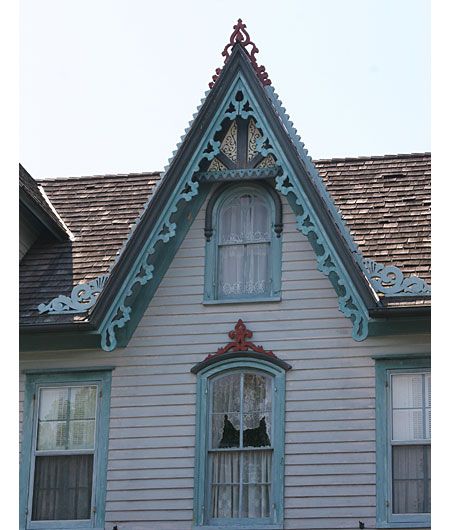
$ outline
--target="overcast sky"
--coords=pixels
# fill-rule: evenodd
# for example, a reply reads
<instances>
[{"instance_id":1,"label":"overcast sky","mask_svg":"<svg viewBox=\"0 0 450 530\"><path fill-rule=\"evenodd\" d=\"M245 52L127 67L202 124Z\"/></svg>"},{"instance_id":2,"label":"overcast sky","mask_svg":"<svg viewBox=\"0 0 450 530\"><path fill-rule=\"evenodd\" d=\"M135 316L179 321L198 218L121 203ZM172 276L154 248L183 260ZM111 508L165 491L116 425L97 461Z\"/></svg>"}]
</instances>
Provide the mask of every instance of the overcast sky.
<instances>
[{"instance_id":1,"label":"overcast sky","mask_svg":"<svg viewBox=\"0 0 450 530\"><path fill-rule=\"evenodd\" d=\"M221 52L238 17L243 19L252 38L260 50L259 63L265 65L275 88L313 158L321 158L430 151L430 17L428 0L193 0L168 0L161 2L146 0L21 0L21 73L20 160L35 178L162 170L205 92L215 68L222 65Z\"/></svg>"}]
</instances>

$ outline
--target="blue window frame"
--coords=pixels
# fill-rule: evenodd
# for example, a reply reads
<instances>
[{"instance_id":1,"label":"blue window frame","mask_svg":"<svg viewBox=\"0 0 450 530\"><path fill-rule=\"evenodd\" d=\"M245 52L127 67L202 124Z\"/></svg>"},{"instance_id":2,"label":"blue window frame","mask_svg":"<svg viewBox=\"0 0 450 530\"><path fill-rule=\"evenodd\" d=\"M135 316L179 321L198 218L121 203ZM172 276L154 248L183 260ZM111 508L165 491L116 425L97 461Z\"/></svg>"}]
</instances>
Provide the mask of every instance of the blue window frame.
<instances>
[{"instance_id":1,"label":"blue window frame","mask_svg":"<svg viewBox=\"0 0 450 530\"><path fill-rule=\"evenodd\" d=\"M281 240L282 220L281 201L273 188L266 184L229 184L219 188L211 198L207 210L206 229L206 266L204 299L205 303L220 303L281 300Z\"/></svg>"},{"instance_id":2,"label":"blue window frame","mask_svg":"<svg viewBox=\"0 0 450 530\"><path fill-rule=\"evenodd\" d=\"M376 449L377 467L377 528L423 528L430 527L430 439L431 379L429 358L409 358L407 359L390 359L376 360L376 415L377 445Z\"/></svg>"},{"instance_id":3,"label":"blue window frame","mask_svg":"<svg viewBox=\"0 0 450 530\"><path fill-rule=\"evenodd\" d=\"M194 528L224 528L279 529L283 527L284 447L285 369L263 359L235 356L231 359L213 363L197 373L197 401Z\"/></svg>"},{"instance_id":4,"label":"blue window frame","mask_svg":"<svg viewBox=\"0 0 450 530\"><path fill-rule=\"evenodd\" d=\"M92 371L50 371L46 372L26 371L26 378L22 440L22 454L20 470L20 529L68 530L88 528L93 529L104 529L107 458L109 431L109 412L111 381L111 367Z\"/></svg>"}]
</instances>

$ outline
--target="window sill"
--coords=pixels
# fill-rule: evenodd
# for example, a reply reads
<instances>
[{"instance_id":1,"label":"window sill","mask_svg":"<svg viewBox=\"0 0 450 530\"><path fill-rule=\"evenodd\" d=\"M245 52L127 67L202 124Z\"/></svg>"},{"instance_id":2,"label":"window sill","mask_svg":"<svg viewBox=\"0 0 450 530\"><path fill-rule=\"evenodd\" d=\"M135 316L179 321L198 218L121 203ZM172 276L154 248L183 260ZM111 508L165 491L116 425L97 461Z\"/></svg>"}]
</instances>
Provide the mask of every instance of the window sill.
<instances>
[{"instance_id":1,"label":"window sill","mask_svg":"<svg viewBox=\"0 0 450 530\"><path fill-rule=\"evenodd\" d=\"M264 303L281 302L281 296L272 296L274 297L256 298L240 298L232 299L210 300L204 300L202 305L218 305L231 304L260 303Z\"/></svg>"},{"instance_id":2,"label":"window sill","mask_svg":"<svg viewBox=\"0 0 450 530\"><path fill-rule=\"evenodd\" d=\"M270 524L264 525L260 523L257 523L253 525L244 524L240 525L239 524L221 525L216 525L194 526L192 528L192 530L283 530L284 526L281 524Z\"/></svg>"},{"instance_id":3,"label":"window sill","mask_svg":"<svg viewBox=\"0 0 450 530\"><path fill-rule=\"evenodd\" d=\"M381 529L400 529L402 528L407 529L414 528L429 529L431 526L431 521L430 520L421 522L415 521L409 521L383 522L377 523L376 528Z\"/></svg>"}]
</instances>

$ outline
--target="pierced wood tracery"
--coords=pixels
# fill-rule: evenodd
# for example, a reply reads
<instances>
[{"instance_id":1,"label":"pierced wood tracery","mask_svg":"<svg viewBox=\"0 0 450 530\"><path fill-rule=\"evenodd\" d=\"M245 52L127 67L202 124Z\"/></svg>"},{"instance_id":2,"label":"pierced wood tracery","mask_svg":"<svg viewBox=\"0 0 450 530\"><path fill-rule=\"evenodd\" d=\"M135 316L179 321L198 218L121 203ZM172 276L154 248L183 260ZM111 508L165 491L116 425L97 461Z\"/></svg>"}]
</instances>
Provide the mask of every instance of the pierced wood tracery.
<instances>
[{"instance_id":1,"label":"pierced wood tracery","mask_svg":"<svg viewBox=\"0 0 450 530\"><path fill-rule=\"evenodd\" d=\"M226 132L222 139L219 138L220 147L207 168L200 176L205 177L208 172L207 180L214 180L210 174L211 172L244 169L271 168L276 166L276 159L270 154L265 157L258 151L258 142L263 136L261 132L258 128L253 118L244 119L238 115L231 123L226 130Z\"/></svg>"}]
</instances>

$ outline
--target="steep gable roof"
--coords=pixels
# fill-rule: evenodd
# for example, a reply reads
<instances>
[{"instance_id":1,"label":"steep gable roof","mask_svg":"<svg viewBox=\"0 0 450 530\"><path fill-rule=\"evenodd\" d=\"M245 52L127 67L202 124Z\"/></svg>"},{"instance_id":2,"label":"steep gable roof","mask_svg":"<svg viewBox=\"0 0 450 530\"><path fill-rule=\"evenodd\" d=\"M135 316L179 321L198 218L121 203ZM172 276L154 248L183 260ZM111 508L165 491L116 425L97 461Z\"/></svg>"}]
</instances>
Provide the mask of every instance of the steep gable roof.
<instances>
[{"instance_id":1,"label":"steep gable roof","mask_svg":"<svg viewBox=\"0 0 450 530\"><path fill-rule=\"evenodd\" d=\"M51 299L64 292L69 293L74 285L86 282L108 272L121 249L161 176L160 172L48 179L38 181L52 202L57 207L70 230L75 236L75 241L62 244L36 245L27 255L20 267L20 319L22 325L80 321L87 321L90 313L58 315L38 314L37 307L42 301ZM364 256L399 267L407 274L419 275L431 284L430 223L431 159L430 153L423 153L320 160L314 161L319 173L344 219L356 243ZM408 305L404 299L401 305Z\"/></svg>"},{"instance_id":2,"label":"steep gable roof","mask_svg":"<svg viewBox=\"0 0 450 530\"><path fill-rule=\"evenodd\" d=\"M36 221L40 223L43 228L59 240L64 240L70 237L70 234L51 202L45 196L37 183L21 164L19 166L19 198L21 207L27 211L27 214L32 216Z\"/></svg>"},{"instance_id":3,"label":"steep gable roof","mask_svg":"<svg viewBox=\"0 0 450 530\"><path fill-rule=\"evenodd\" d=\"M420 153L323 160L319 160L314 162L336 205L339 209L362 255L384 264L399 267L405 275L417 275L431 285L431 157L429 153Z\"/></svg>"},{"instance_id":4,"label":"steep gable roof","mask_svg":"<svg viewBox=\"0 0 450 530\"><path fill-rule=\"evenodd\" d=\"M252 117L261 132L261 139L257 141L258 152L265 156L271 154L277 162L278 172L274 179L275 190L286 196L297 217L299 229L307 236L317 256L319 269L328 276L336 291L341 311L353 321L353 337L360 341L366 337L370 308L383 306L382 299L371 286L393 271L361 254L345 222L345 216L341 217L322 180L269 82L265 70L257 64L254 56L256 47L247 38L239 37L239 22L235 27L234 38L223 52L231 46L232 53L226 56L224 68L217 72L212 89L207 95L157 186L154 187L140 217L125 240L120 243L121 249L102 292L98 289L94 294L98 295L90 312L83 315L41 315L39 322L51 324L55 316L58 323L77 323L102 334L102 347L109 350L126 344L157 287L159 282L211 187L211 173L203 180L204 161L213 159L218 148L217 135L227 120ZM406 295L415 295L427 290L423 280L406 280ZM238 174L242 178L268 178L258 170L246 170L246 175ZM393 272L399 282L397 293L402 293L403 276L398 269ZM225 177L219 172L212 175L212 179ZM104 255L104 261L111 263L111 256ZM250 52L245 49L246 43L253 46ZM379 283L382 292L385 287Z\"/></svg>"},{"instance_id":5,"label":"steep gable roof","mask_svg":"<svg viewBox=\"0 0 450 530\"><path fill-rule=\"evenodd\" d=\"M153 173L96 176L72 178L46 179L39 182L74 236L73 241L66 240L56 244L48 241L38 241L23 259L20 266L20 320L22 325L67 324L74 322L86 322L89 318L89 313L55 315L51 313L40 314L37 309L40 303L51 300L61 294L69 294L74 286L85 283L109 272L114 263L117 253L125 242L132 227L160 178L160 173Z\"/></svg>"}]
</instances>

